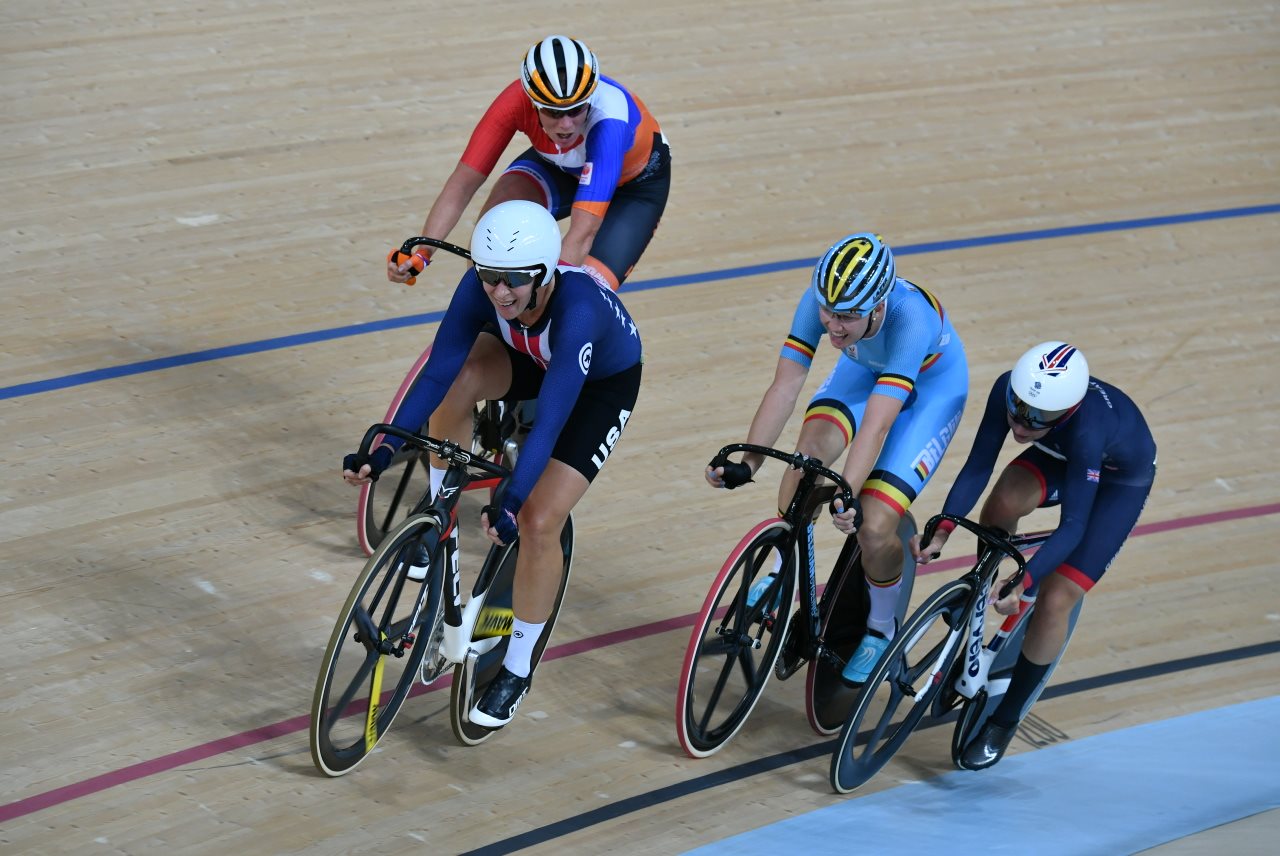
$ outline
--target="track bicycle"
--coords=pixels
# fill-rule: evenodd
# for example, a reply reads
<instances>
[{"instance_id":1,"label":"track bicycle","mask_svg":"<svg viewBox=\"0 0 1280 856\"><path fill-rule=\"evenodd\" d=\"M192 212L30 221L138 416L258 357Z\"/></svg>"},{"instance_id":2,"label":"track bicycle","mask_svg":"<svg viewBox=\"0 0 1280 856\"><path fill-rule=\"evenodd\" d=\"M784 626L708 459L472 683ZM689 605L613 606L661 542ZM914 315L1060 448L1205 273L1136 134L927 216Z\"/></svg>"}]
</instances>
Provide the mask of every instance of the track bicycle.
<instances>
[{"instance_id":1,"label":"track bicycle","mask_svg":"<svg viewBox=\"0 0 1280 856\"><path fill-rule=\"evenodd\" d=\"M803 473L785 514L761 521L740 540L717 573L696 620L683 661L677 694L676 725L681 748L692 757L705 757L717 751L739 731L759 699L772 673L783 681L808 662L805 693L808 722L819 735L832 735L840 728L855 693L839 676L864 634L869 605L856 535L847 537L822 594L818 596L813 526L822 511L838 494L847 508L855 494L843 477L813 457L740 442L723 447L709 465L722 466L733 452L755 452L778 460ZM907 513L899 524L898 534L904 545L903 584L896 615L900 620L911 594L915 564L908 545L915 532L914 520ZM773 577L755 600L749 595L758 580ZM800 608L791 613L799 588Z\"/></svg>"},{"instance_id":2,"label":"track bicycle","mask_svg":"<svg viewBox=\"0 0 1280 856\"><path fill-rule=\"evenodd\" d=\"M859 692L842 728L830 763L830 784L837 793L849 793L865 783L893 757L928 712L940 719L962 704L952 737L951 758L958 768L962 754L1004 696L1034 605L1034 597L1023 596L1019 613L1005 617L988 641L986 611L1003 559L1015 561L1018 571L999 591L998 598L1006 595L1025 573L1026 554L1039 547L1053 534L1053 529L1011 536L961 517L941 513L927 521L920 543L929 544L938 524L947 519L978 537L978 549L974 566L961 576L945 584L927 598L903 625ZM1023 710L1023 716L1036 701L1065 650L1065 645ZM1071 616L1067 636L1068 643L1083 604L1080 600Z\"/></svg>"},{"instance_id":3,"label":"track bicycle","mask_svg":"<svg viewBox=\"0 0 1280 856\"><path fill-rule=\"evenodd\" d=\"M311 708L310 747L314 763L324 775L339 776L350 771L374 750L409 696L432 684L452 667L450 717L455 739L467 747L484 742L498 730L471 723L470 710L500 669L512 627L512 592L519 542L491 547L464 603L456 533L458 502L468 486L481 479L508 479L511 470L457 445L381 423L371 426L360 444L358 466L363 464L376 440L385 434L401 438L424 454L430 451L449 463L443 483L434 500L424 492L405 520L383 538L358 575L337 620L318 675ZM571 516L560 534L565 566L554 606L530 662L537 668L562 605L570 572L574 538Z\"/></svg>"},{"instance_id":4,"label":"track bicycle","mask_svg":"<svg viewBox=\"0 0 1280 856\"><path fill-rule=\"evenodd\" d=\"M395 455L379 480L362 486L357 503L357 537L364 554L370 555L391 530L408 516L413 499L425 491L429 482L428 465L421 449L406 443ZM475 455L513 467L517 458L520 438L529 428L520 422L517 405L501 400L490 400L476 403L470 452ZM417 382L431 352L429 345L417 359L404 378L390 404L382 422L391 422L405 397ZM467 249L445 241L423 237L411 237L404 242L399 251L401 257L408 257L417 246L430 246L470 260L471 256ZM497 483L495 479L482 479L468 485L468 489L488 488L492 492Z\"/></svg>"}]
</instances>

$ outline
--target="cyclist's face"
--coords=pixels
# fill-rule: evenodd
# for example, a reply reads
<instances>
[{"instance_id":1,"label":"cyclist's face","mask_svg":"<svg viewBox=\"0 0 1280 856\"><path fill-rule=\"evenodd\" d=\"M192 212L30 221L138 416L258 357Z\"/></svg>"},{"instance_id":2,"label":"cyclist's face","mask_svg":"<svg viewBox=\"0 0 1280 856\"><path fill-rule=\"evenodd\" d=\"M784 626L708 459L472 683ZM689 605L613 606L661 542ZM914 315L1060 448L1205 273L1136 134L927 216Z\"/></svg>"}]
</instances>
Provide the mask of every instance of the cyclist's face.
<instances>
[{"instance_id":1,"label":"cyclist's face","mask_svg":"<svg viewBox=\"0 0 1280 856\"><path fill-rule=\"evenodd\" d=\"M495 284L482 283L486 293L501 317L505 320L513 320L527 309L534 287L532 283L514 287L510 286L505 280L501 280Z\"/></svg>"},{"instance_id":2,"label":"cyclist's face","mask_svg":"<svg viewBox=\"0 0 1280 856\"><path fill-rule=\"evenodd\" d=\"M548 108L538 108L538 115L541 126L546 134L554 141L563 146L569 144L580 135L589 115L588 105L584 104L569 111L555 111Z\"/></svg>"},{"instance_id":3,"label":"cyclist's face","mask_svg":"<svg viewBox=\"0 0 1280 856\"><path fill-rule=\"evenodd\" d=\"M1015 420L1012 415L1006 409L1006 421L1016 442L1020 444L1025 444L1033 442L1045 436L1052 428L1047 428L1036 430L1029 429Z\"/></svg>"},{"instance_id":4,"label":"cyclist's face","mask_svg":"<svg viewBox=\"0 0 1280 856\"><path fill-rule=\"evenodd\" d=\"M851 344L861 340L867 336L874 321L873 314L869 313L864 316L848 314L835 313L820 305L819 310L820 319L829 336L830 344L838 349L843 349Z\"/></svg>"}]
</instances>

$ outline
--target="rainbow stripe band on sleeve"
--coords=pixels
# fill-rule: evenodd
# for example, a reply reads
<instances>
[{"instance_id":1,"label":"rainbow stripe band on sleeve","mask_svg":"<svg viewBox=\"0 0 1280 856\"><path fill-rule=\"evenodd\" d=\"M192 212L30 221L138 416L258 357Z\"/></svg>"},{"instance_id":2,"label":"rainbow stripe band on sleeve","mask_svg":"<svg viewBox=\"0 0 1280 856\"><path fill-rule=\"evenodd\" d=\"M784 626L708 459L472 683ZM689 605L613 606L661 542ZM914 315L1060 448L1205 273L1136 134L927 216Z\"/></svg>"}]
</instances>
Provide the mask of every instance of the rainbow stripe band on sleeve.
<instances>
[{"instance_id":1,"label":"rainbow stripe band on sleeve","mask_svg":"<svg viewBox=\"0 0 1280 856\"><path fill-rule=\"evenodd\" d=\"M914 380L905 376L894 374L887 373L879 375L875 386L887 388L884 393L896 398L905 398L910 395L914 388Z\"/></svg>"},{"instance_id":2,"label":"rainbow stripe band on sleeve","mask_svg":"<svg viewBox=\"0 0 1280 856\"><path fill-rule=\"evenodd\" d=\"M783 354L807 367L812 363L816 351L815 346L801 340L794 336L789 335L782 348Z\"/></svg>"}]
</instances>

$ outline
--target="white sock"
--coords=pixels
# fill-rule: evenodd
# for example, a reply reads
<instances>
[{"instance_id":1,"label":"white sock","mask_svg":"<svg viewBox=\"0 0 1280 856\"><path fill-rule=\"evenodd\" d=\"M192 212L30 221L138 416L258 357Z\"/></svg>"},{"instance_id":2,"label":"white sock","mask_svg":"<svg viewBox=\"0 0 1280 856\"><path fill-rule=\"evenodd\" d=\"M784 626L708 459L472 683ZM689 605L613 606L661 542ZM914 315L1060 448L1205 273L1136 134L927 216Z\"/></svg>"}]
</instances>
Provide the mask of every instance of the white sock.
<instances>
[{"instance_id":1,"label":"white sock","mask_svg":"<svg viewBox=\"0 0 1280 856\"><path fill-rule=\"evenodd\" d=\"M866 582L870 600L870 607L867 623L868 629L876 631L886 638L891 640L895 633L895 615L902 582L901 575L893 583L886 585L876 583L868 578Z\"/></svg>"},{"instance_id":2,"label":"white sock","mask_svg":"<svg viewBox=\"0 0 1280 856\"><path fill-rule=\"evenodd\" d=\"M518 618L514 618L509 642L502 665L518 677L526 677L530 674L532 654L545 626L545 622L535 624L526 622Z\"/></svg>"},{"instance_id":3,"label":"white sock","mask_svg":"<svg viewBox=\"0 0 1280 856\"><path fill-rule=\"evenodd\" d=\"M448 468L438 468L433 465L429 465L430 489L432 498L437 496Z\"/></svg>"}]
</instances>

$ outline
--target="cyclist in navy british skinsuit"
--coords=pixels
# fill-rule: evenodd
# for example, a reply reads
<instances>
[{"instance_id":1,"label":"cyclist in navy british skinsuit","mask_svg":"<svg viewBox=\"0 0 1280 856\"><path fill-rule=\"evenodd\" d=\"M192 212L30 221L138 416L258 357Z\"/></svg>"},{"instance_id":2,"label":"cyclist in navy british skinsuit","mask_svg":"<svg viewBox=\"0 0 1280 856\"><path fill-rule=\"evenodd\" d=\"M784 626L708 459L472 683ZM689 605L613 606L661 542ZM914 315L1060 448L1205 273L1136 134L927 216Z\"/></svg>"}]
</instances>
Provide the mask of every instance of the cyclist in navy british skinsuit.
<instances>
[{"instance_id":1,"label":"cyclist in navy british skinsuit","mask_svg":"<svg viewBox=\"0 0 1280 856\"><path fill-rule=\"evenodd\" d=\"M1011 433L1017 443L1031 446L1006 466L981 511L980 522L1013 533L1020 519L1039 507L1060 506L1060 521L1054 533L1028 561L1025 579L994 607L1002 615L1013 615L1035 603L1018 660L1002 702L962 755L962 767L977 770L994 765L1003 755L1026 709L1064 646L1072 610L1103 575L1136 524L1151 489L1156 469L1156 446L1142 414L1132 400L1115 386L1092 377L1083 354L1067 343L1051 341L1033 347L993 384L971 451L944 504L943 513L965 516L985 489L1006 436ZM937 557L955 525L944 521L931 543L921 550L917 537L912 546L921 564Z\"/></svg>"},{"instance_id":2,"label":"cyclist in navy british skinsuit","mask_svg":"<svg viewBox=\"0 0 1280 856\"><path fill-rule=\"evenodd\" d=\"M496 205L479 220L470 245L474 267L463 275L437 332L433 349L420 378L394 414L393 425L418 430L442 402L471 406L480 399L537 400L539 415L519 454L512 477L496 508L482 512L482 524L493 543L505 544L521 537L513 591L514 625L502 668L469 716L474 723L493 728L508 723L531 684L530 656L552 611L562 574L560 534L569 515L611 453L635 406L642 372L642 345L635 325L616 295L578 268L557 268L562 238L554 216L537 203L519 200ZM359 469L350 455L344 462L344 478L351 484L364 484L386 467L401 441L389 437ZM494 326L500 340L495 348L490 337Z\"/></svg>"}]
</instances>

